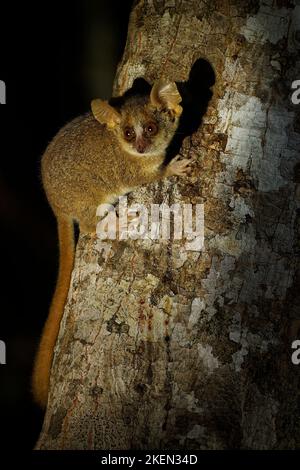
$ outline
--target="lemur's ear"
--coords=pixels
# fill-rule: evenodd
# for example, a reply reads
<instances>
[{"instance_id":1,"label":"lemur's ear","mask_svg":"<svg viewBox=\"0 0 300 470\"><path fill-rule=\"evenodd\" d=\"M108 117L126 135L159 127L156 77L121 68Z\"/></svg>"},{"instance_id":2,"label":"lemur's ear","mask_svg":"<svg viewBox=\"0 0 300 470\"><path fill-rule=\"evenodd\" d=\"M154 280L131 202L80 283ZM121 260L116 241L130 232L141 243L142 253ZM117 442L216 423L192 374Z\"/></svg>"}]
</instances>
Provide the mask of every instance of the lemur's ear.
<instances>
[{"instance_id":1,"label":"lemur's ear","mask_svg":"<svg viewBox=\"0 0 300 470\"><path fill-rule=\"evenodd\" d=\"M179 93L175 82L170 82L164 79L158 79L154 84L151 91L150 96L150 101L152 105L158 108L166 108L174 113L175 116L181 116L182 108L179 104L182 100L182 99Z\"/></svg>"},{"instance_id":2,"label":"lemur's ear","mask_svg":"<svg viewBox=\"0 0 300 470\"><path fill-rule=\"evenodd\" d=\"M91 103L91 109L94 116L96 120L102 124L106 124L108 128L113 128L120 123L121 117L119 113L111 106L107 102L100 99L94 99Z\"/></svg>"}]
</instances>

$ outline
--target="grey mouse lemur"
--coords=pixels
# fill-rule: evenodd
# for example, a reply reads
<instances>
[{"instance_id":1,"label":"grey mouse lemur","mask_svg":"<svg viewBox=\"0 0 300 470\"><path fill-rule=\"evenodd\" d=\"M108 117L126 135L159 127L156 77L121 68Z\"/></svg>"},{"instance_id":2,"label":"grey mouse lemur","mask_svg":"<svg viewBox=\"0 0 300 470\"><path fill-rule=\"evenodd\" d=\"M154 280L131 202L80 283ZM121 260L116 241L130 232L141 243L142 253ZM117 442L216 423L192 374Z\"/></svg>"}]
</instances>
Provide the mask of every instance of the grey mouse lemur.
<instances>
[{"instance_id":1,"label":"grey mouse lemur","mask_svg":"<svg viewBox=\"0 0 300 470\"><path fill-rule=\"evenodd\" d=\"M54 348L69 288L74 259L74 243L73 222L77 221L81 232L96 232L96 208L103 203L114 203L117 198L142 185L173 175L183 176L188 172L190 161L174 159L168 166L163 164L166 150L177 128L182 109L180 105L181 97L175 83L160 79L155 82L148 96L137 95L126 98L119 109L112 107L108 102L97 99L91 102L92 112L75 119L60 130L48 146L42 158L42 180L47 197L57 219L60 255L60 261L58 279L48 318L45 325L35 361L32 382L33 394L36 402L44 408L47 403L49 380Z\"/></svg>"}]
</instances>

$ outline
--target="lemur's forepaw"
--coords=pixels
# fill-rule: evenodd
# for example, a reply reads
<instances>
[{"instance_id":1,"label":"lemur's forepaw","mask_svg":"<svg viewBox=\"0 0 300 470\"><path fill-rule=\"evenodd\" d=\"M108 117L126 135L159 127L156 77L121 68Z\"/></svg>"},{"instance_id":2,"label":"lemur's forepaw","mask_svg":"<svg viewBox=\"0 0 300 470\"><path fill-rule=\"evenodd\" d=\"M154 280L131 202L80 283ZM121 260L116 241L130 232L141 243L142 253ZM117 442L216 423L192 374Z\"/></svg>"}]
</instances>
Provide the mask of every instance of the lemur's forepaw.
<instances>
[{"instance_id":1,"label":"lemur's forepaw","mask_svg":"<svg viewBox=\"0 0 300 470\"><path fill-rule=\"evenodd\" d=\"M190 166L193 161L192 159L183 158L180 160L181 156L179 155L173 159L169 165L169 167L168 172L169 176L186 176L190 174L191 170L191 166Z\"/></svg>"}]
</instances>

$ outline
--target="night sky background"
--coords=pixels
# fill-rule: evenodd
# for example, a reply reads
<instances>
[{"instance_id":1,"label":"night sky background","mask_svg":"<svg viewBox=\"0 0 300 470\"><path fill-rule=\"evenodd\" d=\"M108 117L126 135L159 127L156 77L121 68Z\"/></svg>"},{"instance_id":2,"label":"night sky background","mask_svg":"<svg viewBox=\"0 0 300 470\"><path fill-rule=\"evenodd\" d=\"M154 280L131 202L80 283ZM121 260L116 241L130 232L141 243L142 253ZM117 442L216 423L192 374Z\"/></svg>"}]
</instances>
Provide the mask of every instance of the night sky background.
<instances>
[{"instance_id":1,"label":"night sky background","mask_svg":"<svg viewBox=\"0 0 300 470\"><path fill-rule=\"evenodd\" d=\"M40 175L40 159L48 143L62 125L76 116L88 111L91 99L96 97L109 98L117 64L122 55L126 40L128 20L132 1L78 0L71 2L1 2L0 57L0 80L6 81L7 105L0 105L0 195L1 251L0 340L5 341L7 350L7 365L0 365L0 417L1 449L29 450L33 448L42 424L43 413L33 404L30 391L30 380L34 355L55 286L58 258L56 223L43 192Z\"/></svg>"}]
</instances>

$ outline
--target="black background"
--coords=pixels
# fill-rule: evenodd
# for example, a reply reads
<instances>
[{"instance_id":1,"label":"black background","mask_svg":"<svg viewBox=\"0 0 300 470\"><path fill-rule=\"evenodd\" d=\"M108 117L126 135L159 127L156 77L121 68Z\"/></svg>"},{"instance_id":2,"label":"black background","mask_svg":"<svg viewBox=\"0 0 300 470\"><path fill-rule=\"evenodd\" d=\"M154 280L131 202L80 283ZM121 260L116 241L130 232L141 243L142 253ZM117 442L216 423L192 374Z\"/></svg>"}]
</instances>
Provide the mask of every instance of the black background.
<instances>
[{"instance_id":1,"label":"black background","mask_svg":"<svg viewBox=\"0 0 300 470\"><path fill-rule=\"evenodd\" d=\"M7 353L7 365L0 365L0 427L2 449L32 449L41 428L43 414L32 402L30 390L30 379L34 354L47 313L56 278L58 256L55 221L44 195L40 178L40 159L47 144L62 125L67 121L89 109L90 100L96 97L109 98L117 64L122 55L126 39L128 18L132 2L128 0L117 1L99 0L76 1L70 2L19 2L1 3L0 36L0 80L6 81L7 105L0 105L0 211L1 233L0 248L1 252L0 339L6 343Z\"/></svg>"}]
</instances>

